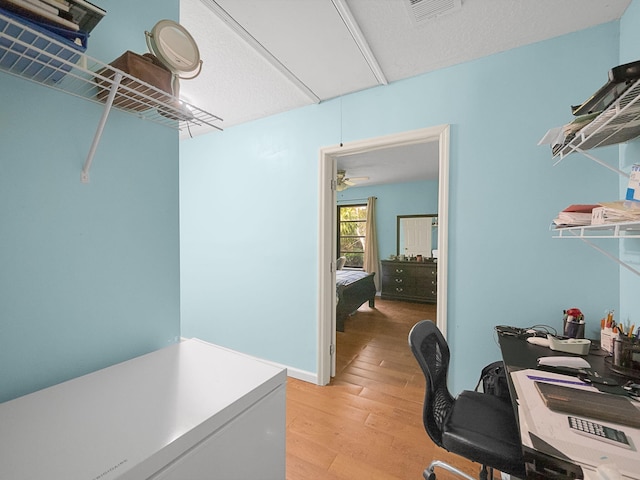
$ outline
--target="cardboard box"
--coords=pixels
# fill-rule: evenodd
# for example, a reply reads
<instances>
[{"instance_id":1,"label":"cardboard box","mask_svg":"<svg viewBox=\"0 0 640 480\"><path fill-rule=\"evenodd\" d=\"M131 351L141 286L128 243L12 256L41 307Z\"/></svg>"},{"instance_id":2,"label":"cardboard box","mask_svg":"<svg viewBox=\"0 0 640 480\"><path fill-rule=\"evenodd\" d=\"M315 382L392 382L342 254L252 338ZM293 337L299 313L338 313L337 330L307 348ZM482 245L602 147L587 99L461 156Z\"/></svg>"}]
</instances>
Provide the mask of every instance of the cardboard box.
<instances>
[{"instance_id":1,"label":"cardboard box","mask_svg":"<svg viewBox=\"0 0 640 480\"><path fill-rule=\"evenodd\" d=\"M127 51L108 65L120 70L130 76L122 79L121 86L115 97L113 105L126 110L143 111L154 108L171 101L172 91L172 73L164 67L160 66L151 54L140 55L131 51ZM109 68L105 68L97 72L96 83L100 88L96 96L101 101L105 102L111 87L111 83L99 77L113 79L116 71Z\"/></svg>"},{"instance_id":2,"label":"cardboard box","mask_svg":"<svg viewBox=\"0 0 640 480\"><path fill-rule=\"evenodd\" d=\"M633 164L632 167L627 188L625 200L636 201L640 202L640 164Z\"/></svg>"}]
</instances>

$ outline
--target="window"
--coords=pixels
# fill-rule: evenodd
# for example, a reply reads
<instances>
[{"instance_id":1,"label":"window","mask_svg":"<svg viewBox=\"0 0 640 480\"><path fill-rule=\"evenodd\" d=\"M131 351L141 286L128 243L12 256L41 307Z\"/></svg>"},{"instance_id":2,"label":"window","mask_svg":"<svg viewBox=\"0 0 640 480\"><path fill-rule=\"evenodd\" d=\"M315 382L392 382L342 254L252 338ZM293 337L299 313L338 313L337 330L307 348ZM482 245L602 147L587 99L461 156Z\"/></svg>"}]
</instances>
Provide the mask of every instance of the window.
<instances>
[{"instance_id":1,"label":"window","mask_svg":"<svg viewBox=\"0 0 640 480\"><path fill-rule=\"evenodd\" d=\"M338 257L345 256L346 260L345 267L362 268L364 261L364 252L366 241L366 229L367 207L366 203L357 205L338 206L337 219L338 217L338 226L337 230L338 234L337 242L338 248Z\"/></svg>"}]
</instances>

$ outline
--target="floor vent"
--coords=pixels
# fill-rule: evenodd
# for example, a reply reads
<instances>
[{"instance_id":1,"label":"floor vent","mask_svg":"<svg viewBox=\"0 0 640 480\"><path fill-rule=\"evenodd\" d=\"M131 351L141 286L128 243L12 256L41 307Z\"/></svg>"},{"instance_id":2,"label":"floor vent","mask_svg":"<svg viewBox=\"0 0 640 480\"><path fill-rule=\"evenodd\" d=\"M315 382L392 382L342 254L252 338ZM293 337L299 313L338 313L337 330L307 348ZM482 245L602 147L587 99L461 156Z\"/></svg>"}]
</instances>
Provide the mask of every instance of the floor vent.
<instances>
[{"instance_id":1,"label":"floor vent","mask_svg":"<svg viewBox=\"0 0 640 480\"><path fill-rule=\"evenodd\" d=\"M406 0L412 20L418 24L422 23L429 19L454 12L462 8L462 0Z\"/></svg>"}]
</instances>

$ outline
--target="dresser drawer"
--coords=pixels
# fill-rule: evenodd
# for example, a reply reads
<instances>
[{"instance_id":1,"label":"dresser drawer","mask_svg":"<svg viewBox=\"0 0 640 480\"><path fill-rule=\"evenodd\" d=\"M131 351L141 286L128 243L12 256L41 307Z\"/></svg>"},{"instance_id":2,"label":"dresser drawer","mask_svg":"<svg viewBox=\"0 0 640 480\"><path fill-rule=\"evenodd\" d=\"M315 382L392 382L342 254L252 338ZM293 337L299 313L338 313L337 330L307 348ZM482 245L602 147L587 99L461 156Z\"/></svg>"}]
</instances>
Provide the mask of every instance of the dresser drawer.
<instances>
[{"instance_id":1,"label":"dresser drawer","mask_svg":"<svg viewBox=\"0 0 640 480\"><path fill-rule=\"evenodd\" d=\"M383 286L383 296L391 295L395 297L404 297L408 299L412 299L414 298L418 299L424 296L425 290L419 287L419 285L403 285L393 284L388 286L389 287L385 289Z\"/></svg>"},{"instance_id":2,"label":"dresser drawer","mask_svg":"<svg viewBox=\"0 0 640 480\"><path fill-rule=\"evenodd\" d=\"M414 277L405 276L399 275L395 275L391 276L383 275L383 284L387 284L389 286L405 286L403 287L415 286L418 282L422 280Z\"/></svg>"},{"instance_id":3,"label":"dresser drawer","mask_svg":"<svg viewBox=\"0 0 640 480\"><path fill-rule=\"evenodd\" d=\"M385 269L383 266L383 275L386 275L398 277L426 277L432 275L431 271L436 269L430 265L418 264L412 264L408 262L390 265Z\"/></svg>"},{"instance_id":4,"label":"dresser drawer","mask_svg":"<svg viewBox=\"0 0 640 480\"><path fill-rule=\"evenodd\" d=\"M425 300L432 302L436 302L437 298L437 279L429 279L423 287L421 287L421 290L425 296Z\"/></svg>"}]
</instances>

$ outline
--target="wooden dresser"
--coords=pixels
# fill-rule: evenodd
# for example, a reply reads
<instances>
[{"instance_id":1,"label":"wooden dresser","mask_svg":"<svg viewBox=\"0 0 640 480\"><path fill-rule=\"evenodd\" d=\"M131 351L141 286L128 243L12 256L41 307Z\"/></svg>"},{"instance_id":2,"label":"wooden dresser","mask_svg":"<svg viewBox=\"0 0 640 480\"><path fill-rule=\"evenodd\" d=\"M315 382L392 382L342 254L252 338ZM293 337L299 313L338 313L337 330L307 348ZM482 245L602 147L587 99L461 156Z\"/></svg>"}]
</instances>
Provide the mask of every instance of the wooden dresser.
<instances>
[{"instance_id":1,"label":"wooden dresser","mask_svg":"<svg viewBox=\"0 0 640 480\"><path fill-rule=\"evenodd\" d=\"M392 299L405 300L428 303L436 303L437 297L437 263L430 261L421 262L409 261L400 261L382 260L382 288L381 297L384 299Z\"/></svg>"}]
</instances>

